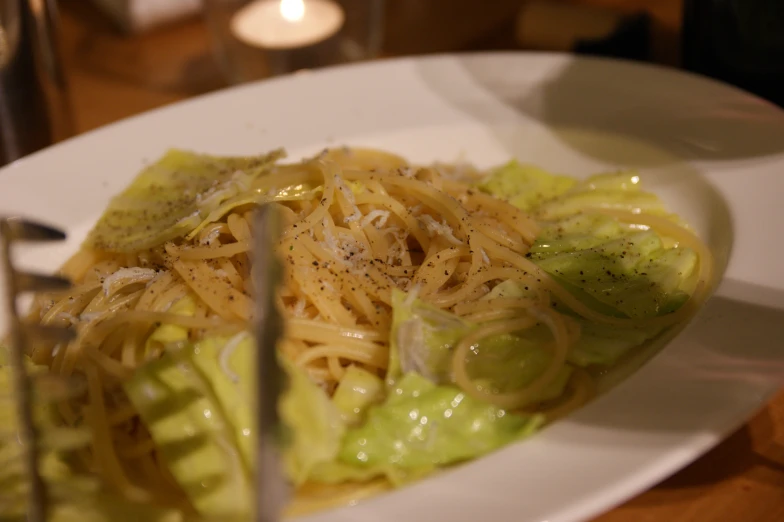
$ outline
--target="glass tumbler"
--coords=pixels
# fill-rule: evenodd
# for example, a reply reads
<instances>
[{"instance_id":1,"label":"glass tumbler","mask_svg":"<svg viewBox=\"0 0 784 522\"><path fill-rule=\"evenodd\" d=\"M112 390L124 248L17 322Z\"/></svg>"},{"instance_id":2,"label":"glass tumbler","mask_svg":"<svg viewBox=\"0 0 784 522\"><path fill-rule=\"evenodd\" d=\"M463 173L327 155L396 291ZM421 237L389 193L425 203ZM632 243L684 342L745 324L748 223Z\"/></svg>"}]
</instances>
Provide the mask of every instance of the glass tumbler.
<instances>
[{"instance_id":1,"label":"glass tumbler","mask_svg":"<svg viewBox=\"0 0 784 522\"><path fill-rule=\"evenodd\" d=\"M378 56L382 42L384 0L204 0L204 17L210 32L216 57L227 80L231 83L239 83L319 67L372 59Z\"/></svg>"},{"instance_id":2,"label":"glass tumbler","mask_svg":"<svg viewBox=\"0 0 784 522\"><path fill-rule=\"evenodd\" d=\"M0 0L0 165L4 165L71 135L74 130L66 80L59 54L57 5L54 0Z\"/></svg>"}]
</instances>

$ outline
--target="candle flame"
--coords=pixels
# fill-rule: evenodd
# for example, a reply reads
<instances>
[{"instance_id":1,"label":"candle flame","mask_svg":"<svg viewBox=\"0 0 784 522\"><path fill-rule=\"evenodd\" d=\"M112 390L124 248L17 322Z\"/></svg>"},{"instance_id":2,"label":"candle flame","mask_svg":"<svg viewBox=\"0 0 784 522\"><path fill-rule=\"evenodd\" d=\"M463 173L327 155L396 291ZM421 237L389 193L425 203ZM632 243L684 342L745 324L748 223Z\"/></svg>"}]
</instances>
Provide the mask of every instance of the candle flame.
<instances>
[{"instance_id":1,"label":"candle flame","mask_svg":"<svg viewBox=\"0 0 784 522\"><path fill-rule=\"evenodd\" d=\"M280 0L280 15L286 20L290 22L297 22L303 19L305 11L305 5L304 0Z\"/></svg>"}]
</instances>

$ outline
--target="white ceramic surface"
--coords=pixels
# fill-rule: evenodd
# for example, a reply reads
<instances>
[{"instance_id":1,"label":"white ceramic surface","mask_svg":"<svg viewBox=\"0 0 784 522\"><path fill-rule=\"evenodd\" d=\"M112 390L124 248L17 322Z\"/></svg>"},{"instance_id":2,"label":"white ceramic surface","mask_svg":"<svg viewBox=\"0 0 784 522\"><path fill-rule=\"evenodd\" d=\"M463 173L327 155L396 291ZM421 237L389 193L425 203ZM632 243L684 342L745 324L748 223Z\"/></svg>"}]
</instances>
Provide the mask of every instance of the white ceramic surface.
<instances>
[{"instance_id":1,"label":"white ceramic surface","mask_svg":"<svg viewBox=\"0 0 784 522\"><path fill-rule=\"evenodd\" d=\"M295 158L327 146L342 144L380 146L422 161L466 159L483 166L516 158L579 177L609 167L639 167L646 183L687 219L714 250L725 279L697 319L667 347L633 375L583 409L527 441L415 485L350 507L305 518L309 522L428 522L439 519L455 522L563 522L587 519L650 486L703 453L753 413L778 388L784 373L784 271L781 267L784 181L784 112L739 91L708 80L665 69L620 62L544 54L492 54L405 59L332 69L238 87L145 114L70 140L0 170L0 212L20 214L67 226L71 239L65 246L27 249L18 258L28 266L53 270L75 249L112 195L122 189L143 165L173 146L214 153L253 153L284 145Z\"/></svg>"}]
</instances>

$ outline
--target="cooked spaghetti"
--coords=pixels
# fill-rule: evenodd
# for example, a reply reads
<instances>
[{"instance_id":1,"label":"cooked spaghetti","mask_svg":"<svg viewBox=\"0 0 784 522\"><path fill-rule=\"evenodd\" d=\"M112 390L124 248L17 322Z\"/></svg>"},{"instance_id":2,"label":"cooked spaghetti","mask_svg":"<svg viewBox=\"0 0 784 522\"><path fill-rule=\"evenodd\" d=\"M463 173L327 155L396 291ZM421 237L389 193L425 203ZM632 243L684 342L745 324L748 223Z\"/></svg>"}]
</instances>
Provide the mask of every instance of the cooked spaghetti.
<instances>
[{"instance_id":1,"label":"cooked spaghetti","mask_svg":"<svg viewBox=\"0 0 784 522\"><path fill-rule=\"evenodd\" d=\"M286 271L278 303L287 320L286 336L278 348L284 360L314 383L327 401L344 401L352 389L362 391L337 409L344 423L327 458L294 458L300 509L355 499L445 466L484 454L585 403L592 395L595 375L671 326L689 318L711 289L711 255L702 242L638 186L634 173L613 173L578 182L513 163L488 172L462 166L415 166L394 155L376 151L336 149L299 163L283 164L276 155L241 160L191 156L167 157L115 200L79 252L61 270L76 283L66 294L38 296L31 316L45 324L76 325L79 337L68 345L36 346L31 359L58 375L85 377L88 394L57 405L63 424L89 426L93 442L80 453L81 465L130 500L217 516L242 514L246 498L238 490L222 501L201 501L164 441L168 433L142 403L151 383L143 380L150 365L168 356L200 376L199 396L221 420L204 433L220 433L228 471L218 467L212 471L250 477L233 408L224 402L210 368L233 384L242 380L230 361L245 340L252 307L250 288L251 213L262 203L276 206L286 224L277 249ZM393 411L395 394L406 396L409 374L421 380L420 390L436 390L470 401L523 420L513 425L482 424L488 443L475 451L456 438L439 440L440 456L423 458L416 446L427 437L448 437L449 428L423 435L427 418L393 441L373 442L381 422L402 423ZM192 362L217 338L214 358ZM163 182L161 164L176 173ZM452 412L437 411L447 427ZM361 452L352 437L370 442ZM362 375L364 385L347 381ZM427 395L415 390L408 400Z\"/></svg>"}]
</instances>

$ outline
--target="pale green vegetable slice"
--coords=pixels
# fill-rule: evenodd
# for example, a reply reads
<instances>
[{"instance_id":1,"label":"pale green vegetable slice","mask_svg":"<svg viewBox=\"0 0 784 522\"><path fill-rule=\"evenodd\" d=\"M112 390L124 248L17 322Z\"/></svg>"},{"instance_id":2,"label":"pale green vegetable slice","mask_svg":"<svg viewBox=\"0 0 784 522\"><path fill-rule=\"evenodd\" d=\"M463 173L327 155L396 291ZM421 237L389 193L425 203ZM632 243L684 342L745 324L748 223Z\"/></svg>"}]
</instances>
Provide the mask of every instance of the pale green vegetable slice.
<instances>
[{"instance_id":1,"label":"pale green vegetable slice","mask_svg":"<svg viewBox=\"0 0 784 522\"><path fill-rule=\"evenodd\" d=\"M390 369L388 375L388 384L393 394L396 389L396 381L401 375L415 373L437 384L449 384L453 382L451 369L454 349L461 339L477 327L449 312L435 308L411 296L398 291L393 293L393 332L390 350ZM517 334L494 335L480 340L472 350L466 363L469 374L478 386L486 387L494 393L510 392L525 387L536 379L547 368L553 352L547 346L553 341L548 330L542 326ZM531 398L531 403L555 398L562 393L571 373L571 368L564 368L550 385ZM496 286L485 298L508 297L530 297L532 293L522 285L509 281Z\"/></svg>"},{"instance_id":2,"label":"pale green vegetable slice","mask_svg":"<svg viewBox=\"0 0 784 522\"><path fill-rule=\"evenodd\" d=\"M573 318L580 325L580 337L570 348L567 359L571 365L583 367L593 365L610 366L616 363L626 353L658 335L664 329L659 326L621 326L601 324L578 318ZM511 335L509 343L495 346L498 341L491 337L480 345L475 352L479 353L490 348L500 349L500 353L493 357L494 349L486 353L487 359L476 358L476 362L468 367L475 368L479 375L497 375L497 382L483 378L485 385L493 387L503 383L505 374L513 374L518 365L522 368L518 378L525 382L530 382L530 376L526 377L533 367L540 367L547 362L545 352L534 351L528 359L522 357L527 351L538 350L539 345L531 341L537 337L544 343L549 336L542 328L534 328L523 336ZM525 290L522 283L510 280L499 284L484 298L489 299L501 297L531 297L531 292ZM561 380L570 372L568 368L535 400L545 400L558 397L566 383ZM512 384L508 384L503 387L510 389L522 382L518 380ZM521 350L516 350L515 346L522 346ZM498 369L493 369L493 361ZM505 349L512 353L503 353Z\"/></svg>"},{"instance_id":3,"label":"pale green vegetable slice","mask_svg":"<svg viewBox=\"0 0 784 522\"><path fill-rule=\"evenodd\" d=\"M233 440L246 467L251 470L254 463L254 440L252 436L255 432L252 401L255 383L253 373L255 344L251 335L247 332L241 332L234 336L205 338L194 345L191 354L191 362L209 386L234 435Z\"/></svg>"},{"instance_id":4,"label":"pale green vegetable slice","mask_svg":"<svg viewBox=\"0 0 784 522\"><path fill-rule=\"evenodd\" d=\"M611 308L626 316L636 318L658 316L677 310L689 297L685 290L697 266L697 256L692 250L685 248L665 249L660 238L651 231L631 233L623 237L585 249L552 253L541 245L548 240L539 240L540 245L531 254L531 259L565 285L588 305L598 309L596 302Z\"/></svg>"},{"instance_id":5,"label":"pale green vegetable slice","mask_svg":"<svg viewBox=\"0 0 784 522\"><path fill-rule=\"evenodd\" d=\"M311 187L309 184L295 184L278 189L273 188L266 192L260 192L256 190L249 192L242 192L236 196L229 199L223 203L216 209L211 212L202 220L200 224L187 234L186 239L191 239L207 225L218 221L235 209L241 207L248 205L259 205L270 202L277 201L285 201L308 200L316 198L323 190L322 186Z\"/></svg>"},{"instance_id":6,"label":"pale green vegetable slice","mask_svg":"<svg viewBox=\"0 0 784 522\"><path fill-rule=\"evenodd\" d=\"M385 404L371 408L365 424L346 433L339 456L341 462L360 467L393 467L405 470L421 471L478 457L531 434L541 423L541 417L515 415L468 396L455 387L448 385L436 385L424 377L411 373L400 378L398 389Z\"/></svg>"},{"instance_id":7,"label":"pale green vegetable slice","mask_svg":"<svg viewBox=\"0 0 784 522\"><path fill-rule=\"evenodd\" d=\"M571 348L568 358L570 363L582 367L594 365L608 367L617 363L626 353L639 347L649 340L654 338L664 329L660 326L622 327L593 323L581 320L581 336L577 343Z\"/></svg>"},{"instance_id":8,"label":"pale green vegetable slice","mask_svg":"<svg viewBox=\"0 0 784 522\"><path fill-rule=\"evenodd\" d=\"M340 449L342 438L346 428L339 410L323 390L310 380L306 374L289 363L284 362L289 378L289 385L280 402L280 414L289 435L284 460L288 475L295 485L303 484L317 466L334 461Z\"/></svg>"},{"instance_id":9,"label":"pale green vegetable slice","mask_svg":"<svg viewBox=\"0 0 784 522\"><path fill-rule=\"evenodd\" d=\"M365 412L369 406L384 399L384 383L381 378L359 367L352 365L346 371L339 383L332 398L333 403L340 410L343 421L348 425L356 425L362 422Z\"/></svg>"},{"instance_id":10,"label":"pale green vegetable slice","mask_svg":"<svg viewBox=\"0 0 784 522\"><path fill-rule=\"evenodd\" d=\"M547 369L553 357L552 336L546 327L538 326L516 334L504 334L488 337L477 342L467 360L468 371L474 383L492 393L508 393L525 388L538 378ZM563 394L573 369L567 365L562 368L553 380L539 392L531 397L525 405L556 399Z\"/></svg>"},{"instance_id":11,"label":"pale green vegetable slice","mask_svg":"<svg viewBox=\"0 0 784 522\"><path fill-rule=\"evenodd\" d=\"M390 364L387 376L387 383L390 387L401 374L415 372L435 382L449 382L451 371L450 367L452 350L458 341L475 327L450 313L426 304L412 295L393 289L392 301L393 315L392 335L390 350Z\"/></svg>"},{"instance_id":12,"label":"pale green vegetable slice","mask_svg":"<svg viewBox=\"0 0 784 522\"><path fill-rule=\"evenodd\" d=\"M233 427L224 420L220 407L197 370L187 364L187 357L175 358L166 352L161 358L142 367L123 386L151 434L170 471L200 515L217 517L236 517L248 515L251 504L250 476L237 450Z\"/></svg>"},{"instance_id":13,"label":"pale green vegetable slice","mask_svg":"<svg viewBox=\"0 0 784 522\"><path fill-rule=\"evenodd\" d=\"M116 252L134 252L158 246L167 241L184 236L200 224L203 219L229 199L248 189L251 181L269 169L274 162L283 157L283 152L279 150L265 155L250 157L221 157L199 154L175 149L167 152L160 160L144 169L122 193L114 197L85 242L85 246L93 249Z\"/></svg>"},{"instance_id":14,"label":"pale green vegetable slice","mask_svg":"<svg viewBox=\"0 0 784 522\"><path fill-rule=\"evenodd\" d=\"M86 447L89 443L90 433L85 429L60 426L50 406L64 387L54 383L44 386L42 381L36 379L33 386L34 408L34 421L41 437L40 471L47 487L50 508L47 519L53 522L134 522L140 520L155 522L184 522L183 514L177 510L130 502L106 490L95 477L80 475L74 472L66 463L65 457L72 451ZM28 484L22 458L22 447L15 432L18 425L14 404L10 399L12 387L10 367L5 365L6 348L0 345L0 462L4 464L0 468L0 519L10 522L26 520L26 508ZM33 374L46 370L25 359L28 369Z\"/></svg>"},{"instance_id":15,"label":"pale green vegetable slice","mask_svg":"<svg viewBox=\"0 0 784 522\"><path fill-rule=\"evenodd\" d=\"M693 278L698 262L696 254L688 248L670 248L671 243L651 231L637 230L610 217L590 211L594 209L609 209L669 216L658 197L641 189L637 172L625 171L597 174L582 181L569 184L560 177L538 169L530 170L513 161L494 172L481 184L481 188L530 212L545 223L527 256L550 274L585 304L602 313L637 318L661 315L677 310L687 300L694 285ZM501 297L501 292L515 291L515 284L508 288L500 285L487 298ZM517 288L517 297L529 297L530 293Z\"/></svg>"},{"instance_id":16,"label":"pale green vegetable slice","mask_svg":"<svg viewBox=\"0 0 784 522\"><path fill-rule=\"evenodd\" d=\"M479 185L480 189L497 197L508 201L522 210L531 211L537 207L543 202L554 198L567 191L575 185L575 180L565 176L555 175L535 166L520 164L517 160L513 160L496 169L484 180Z\"/></svg>"},{"instance_id":17,"label":"pale green vegetable slice","mask_svg":"<svg viewBox=\"0 0 784 522\"><path fill-rule=\"evenodd\" d=\"M655 214L664 214L664 208L660 199L653 194L644 192L619 190L594 190L590 191L580 191L570 192L552 200L545 202L536 208L536 215L545 220L556 220L565 218L589 209L607 209L628 211L632 210Z\"/></svg>"}]
</instances>

